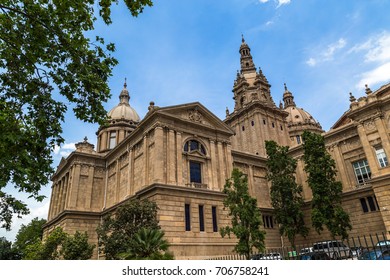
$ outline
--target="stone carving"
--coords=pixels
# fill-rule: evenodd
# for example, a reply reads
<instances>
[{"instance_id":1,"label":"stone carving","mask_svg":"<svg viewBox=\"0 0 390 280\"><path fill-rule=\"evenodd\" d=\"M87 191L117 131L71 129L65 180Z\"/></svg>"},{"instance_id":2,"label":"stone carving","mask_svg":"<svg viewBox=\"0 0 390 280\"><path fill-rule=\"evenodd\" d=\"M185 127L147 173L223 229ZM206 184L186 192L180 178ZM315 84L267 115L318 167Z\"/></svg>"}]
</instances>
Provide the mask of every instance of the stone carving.
<instances>
[{"instance_id":1,"label":"stone carving","mask_svg":"<svg viewBox=\"0 0 390 280\"><path fill-rule=\"evenodd\" d=\"M364 123L364 128L365 126L366 131L371 131L375 130L376 127L373 120L369 120Z\"/></svg>"},{"instance_id":2,"label":"stone carving","mask_svg":"<svg viewBox=\"0 0 390 280\"><path fill-rule=\"evenodd\" d=\"M198 112L197 108L196 108L193 110L189 111L189 116L188 116L191 121L195 122L202 123L203 119L203 118L202 114Z\"/></svg>"}]
</instances>

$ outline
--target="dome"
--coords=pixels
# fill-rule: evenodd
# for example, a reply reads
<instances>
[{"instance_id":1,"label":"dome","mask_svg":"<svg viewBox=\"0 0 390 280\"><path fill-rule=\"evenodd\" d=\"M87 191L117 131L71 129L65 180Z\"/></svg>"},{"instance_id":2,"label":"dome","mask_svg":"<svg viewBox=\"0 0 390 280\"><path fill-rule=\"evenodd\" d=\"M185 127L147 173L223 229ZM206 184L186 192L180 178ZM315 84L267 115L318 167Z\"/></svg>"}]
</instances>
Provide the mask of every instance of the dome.
<instances>
[{"instance_id":1,"label":"dome","mask_svg":"<svg viewBox=\"0 0 390 280\"><path fill-rule=\"evenodd\" d=\"M140 120L140 118L134 108L133 108L128 104L121 103L109 111L108 116L109 116L111 120L117 120L122 119L129 120L135 122L139 122Z\"/></svg>"},{"instance_id":2,"label":"dome","mask_svg":"<svg viewBox=\"0 0 390 280\"><path fill-rule=\"evenodd\" d=\"M111 120L123 120L135 122L139 122L140 118L135 109L131 107L129 103L130 97L129 93L127 89L127 85L125 81L124 87L120 94L119 99L120 99L120 103L108 112L108 118L109 116Z\"/></svg>"},{"instance_id":3,"label":"dome","mask_svg":"<svg viewBox=\"0 0 390 280\"><path fill-rule=\"evenodd\" d=\"M289 114L286 119L287 123L290 125L301 125L306 124L313 125L319 127L321 127L319 123L306 111L304 109L293 106L288 107L283 110Z\"/></svg>"}]
</instances>

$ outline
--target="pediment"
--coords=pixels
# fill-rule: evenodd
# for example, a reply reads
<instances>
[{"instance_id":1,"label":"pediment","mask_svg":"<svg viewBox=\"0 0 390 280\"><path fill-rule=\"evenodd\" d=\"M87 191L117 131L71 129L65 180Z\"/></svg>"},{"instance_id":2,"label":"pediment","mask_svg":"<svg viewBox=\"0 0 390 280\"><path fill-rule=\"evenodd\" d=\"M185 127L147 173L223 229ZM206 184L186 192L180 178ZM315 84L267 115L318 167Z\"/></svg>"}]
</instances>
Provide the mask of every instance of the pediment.
<instances>
[{"instance_id":1,"label":"pediment","mask_svg":"<svg viewBox=\"0 0 390 280\"><path fill-rule=\"evenodd\" d=\"M348 113L350 111L348 111L342 115L339 119L331 128L331 129L335 129L343 126L348 124L352 122L353 121L349 118Z\"/></svg>"},{"instance_id":2,"label":"pediment","mask_svg":"<svg viewBox=\"0 0 390 280\"><path fill-rule=\"evenodd\" d=\"M214 129L221 130L229 134L233 134L232 129L200 103L198 101L193 103L183 104L179 105L160 108L157 110L158 114L169 116L172 118L196 125L208 127Z\"/></svg>"}]
</instances>

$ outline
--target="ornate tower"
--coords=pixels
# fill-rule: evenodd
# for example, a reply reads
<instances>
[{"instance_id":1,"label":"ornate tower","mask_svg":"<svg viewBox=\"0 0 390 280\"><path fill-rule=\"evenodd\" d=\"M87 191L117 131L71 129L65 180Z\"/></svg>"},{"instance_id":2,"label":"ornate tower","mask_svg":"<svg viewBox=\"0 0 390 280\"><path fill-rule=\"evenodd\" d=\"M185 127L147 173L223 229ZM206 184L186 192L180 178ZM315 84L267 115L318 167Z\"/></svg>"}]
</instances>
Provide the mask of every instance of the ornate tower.
<instances>
[{"instance_id":1,"label":"ornate tower","mask_svg":"<svg viewBox=\"0 0 390 280\"><path fill-rule=\"evenodd\" d=\"M276 106L271 95L271 86L260 68L257 73L251 54L250 48L242 36L242 42L239 50L240 56L240 64L241 68L238 72L233 86L233 91L235 103L234 111L226 117L225 122L232 127L235 133L232 139L232 143L233 149L240 150L248 153L265 157L266 156L265 147L265 140L273 140L282 145L287 145L288 141L288 137L287 126L285 120L287 116L286 112Z\"/></svg>"},{"instance_id":2,"label":"ornate tower","mask_svg":"<svg viewBox=\"0 0 390 280\"><path fill-rule=\"evenodd\" d=\"M100 153L106 152L110 150L120 143L121 141L135 129L140 121L140 119L135 109L131 107L129 103L130 97L129 93L127 89L126 78L125 80L124 87L121 92L119 96L119 104L109 111L108 116L108 124L100 127L97 132L98 139L97 144L97 152Z\"/></svg>"}]
</instances>

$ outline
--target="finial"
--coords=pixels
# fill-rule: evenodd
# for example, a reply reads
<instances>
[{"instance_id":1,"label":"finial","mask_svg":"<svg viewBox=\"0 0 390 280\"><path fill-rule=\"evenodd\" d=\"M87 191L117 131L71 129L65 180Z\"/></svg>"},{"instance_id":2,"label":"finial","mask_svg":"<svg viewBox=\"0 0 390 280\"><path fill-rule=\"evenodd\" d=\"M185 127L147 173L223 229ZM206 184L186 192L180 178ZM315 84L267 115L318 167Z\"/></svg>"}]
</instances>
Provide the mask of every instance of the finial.
<instances>
[{"instance_id":1,"label":"finial","mask_svg":"<svg viewBox=\"0 0 390 280\"><path fill-rule=\"evenodd\" d=\"M229 116L230 112L229 114L229 110L227 106L226 109L226 117Z\"/></svg>"},{"instance_id":2,"label":"finial","mask_svg":"<svg viewBox=\"0 0 390 280\"><path fill-rule=\"evenodd\" d=\"M284 88L287 93L288 90L285 82L284 84Z\"/></svg>"},{"instance_id":3,"label":"finial","mask_svg":"<svg viewBox=\"0 0 390 280\"><path fill-rule=\"evenodd\" d=\"M125 88L127 88L127 78L125 78L124 87Z\"/></svg>"},{"instance_id":4,"label":"finial","mask_svg":"<svg viewBox=\"0 0 390 280\"><path fill-rule=\"evenodd\" d=\"M283 105L282 101L280 101L279 106L280 109L283 109Z\"/></svg>"},{"instance_id":5,"label":"finial","mask_svg":"<svg viewBox=\"0 0 390 280\"><path fill-rule=\"evenodd\" d=\"M84 142L87 142L88 140L87 136L84 137Z\"/></svg>"},{"instance_id":6,"label":"finial","mask_svg":"<svg viewBox=\"0 0 390 280\"><path fill-rule=\"evenodd\" d=\"M242 36L242 43L246 42L245 41L243 34L241 34Z\"/></svg>"},{"instance_id":7,"label":"finial","mask_svg":"<svg viewBox=\"0 0 390 280\"><path fill-rule=\"evenodd\" d=\"M369 88L367 84L365 84L365 89L366 87L365 92L367 95L368 95L372 93L371 89Z\"/></svg>"},{"instance_id":8,"label":"finial","mask_svg":"<svg viewBox=\"0 0 390 280\"><path fill-rule=\"evenodd\" d=\"M353 96L352 92L349 93L350 97L350 99L349 97L350 102L355 102L356 100L357 99Z\"/></svg>"}]
</instances>

